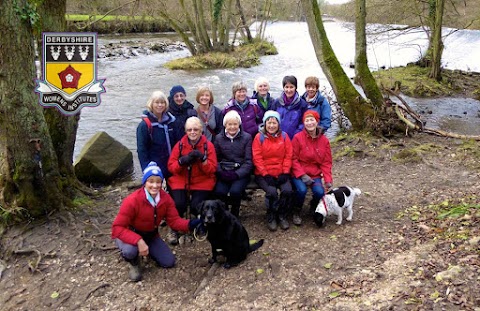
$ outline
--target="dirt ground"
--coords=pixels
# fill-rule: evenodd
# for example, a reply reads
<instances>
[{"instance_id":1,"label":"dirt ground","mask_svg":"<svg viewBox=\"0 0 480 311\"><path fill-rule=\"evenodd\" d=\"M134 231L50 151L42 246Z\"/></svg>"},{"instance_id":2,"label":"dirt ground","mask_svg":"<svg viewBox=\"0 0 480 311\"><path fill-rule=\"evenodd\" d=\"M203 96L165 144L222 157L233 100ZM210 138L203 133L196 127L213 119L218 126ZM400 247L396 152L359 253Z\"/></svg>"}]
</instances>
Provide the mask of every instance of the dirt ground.
<instances>
[{"instance_id":1,"label":"dirt ground","mask_svg":"<svg viewBox=\"0 0 480 311\"><path fill-rule=\"evenodd\" d=\"M269 232L266 226L263 192L257 191L251 195L252 200L243 202L240 217L252 239L265 239L265 244L238 266L228 270L209 265L210 247L208 242L190 241L172 248L178 257L176 267L171 269L156 268L149 259L144 262L144 279L136 284L128 280L128 266L121 258L110 237L110 226L122 199L131 191L124 184L98 189L98 196L74 211L65 211L51 215L45 220L9 228L1 234L0 267L0 305L2 310L290 310L480 310L480 228L480 144L419 134L413 138L400 138L389 141L366 137L351 137L334 144L334 185L348 185L359 187L364 193L355 201L353 221L336 226L334 217L327 218L326 227L318 228L308 216L305 205L304 225L284 231ZM438 219L439 209L448 210L455 206L466 206L467 214L454 218ZM161 235L165 236L167 228L161 228Z\"/></svg>"}]
</instances>

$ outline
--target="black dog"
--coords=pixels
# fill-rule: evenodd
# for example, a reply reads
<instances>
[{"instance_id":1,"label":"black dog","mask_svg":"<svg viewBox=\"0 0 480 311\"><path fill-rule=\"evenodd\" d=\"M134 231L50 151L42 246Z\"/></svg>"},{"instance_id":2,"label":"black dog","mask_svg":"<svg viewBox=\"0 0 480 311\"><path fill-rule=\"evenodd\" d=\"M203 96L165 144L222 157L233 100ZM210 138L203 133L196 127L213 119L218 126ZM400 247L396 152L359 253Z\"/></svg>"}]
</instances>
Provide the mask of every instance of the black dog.
<instances>
[{"instance_id":1,"label":"black dog","mask_svg":"<svg viewBox=\"0 0 480 311\"><path fill-rule=\"evenodd\" d=\"M229 268L237 265L247 258L248 253L255 251L263 245L264 240L262 239L250 246L248 233L238 219L227 210L225 208L225 204L219 200L205 200L200 206L200 214L207 230L207 238L211 245L212 249L212 258L208 261L212 263L216 262L220 248L227 261L222 266Z\"/></svg>"}]
</instances>

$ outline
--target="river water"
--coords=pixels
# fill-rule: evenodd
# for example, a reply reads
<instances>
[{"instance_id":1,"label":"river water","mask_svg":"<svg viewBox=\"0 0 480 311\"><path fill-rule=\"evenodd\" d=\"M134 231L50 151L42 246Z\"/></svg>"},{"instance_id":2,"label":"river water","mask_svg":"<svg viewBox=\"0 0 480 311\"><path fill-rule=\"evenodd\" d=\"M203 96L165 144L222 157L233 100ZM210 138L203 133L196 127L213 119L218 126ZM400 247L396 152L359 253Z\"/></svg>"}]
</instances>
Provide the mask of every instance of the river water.
<instances>
[{"instance_id":1,"label":"river water","mask_svg":"<svg viewBox=\"0 0 480 311\"><path fill-rule=\"evenodd\" d=\"M173 85L180 84L185 87L188 99L195 105L195 92L199 85L207 85L212 88L217 106L222 107L231 96L231 84L241 79L249 85L248 94L252 92L255 79L263 75L270 80L272 96L277 97L282 89L281 81L284 75L295 75L299 81L298 89L301 94L304 90L303 82L307 76L313 75L319 77L321 86L331 89L319 65L309 35L306 23L300 22L277 22L267 25L266 34L274 43L278 50L278 55L262 57L261 65L251 68L191 71L172 71L164 68L163 64L172 59L189 56L187 50L138 57L120 60L103 59L98 61L98 78L105 78L106 93L101 95L101 104L97 107L82 109L75 149L75 157L79 154L86 142L98 131L104 131L130 149L134 155L136 175L140 174L136 151L136 143L135 132L147 100L153 90L162 90L167 94ZM406 98L415 110L426 112L424 116L428 126L462 134L480 135L480 102L472 99L420 99ZM423 33L417 32L398 36L391 35L369 36L368 59L372 70L382 67L392 67L404 65L419 58L420 51L426 48L427 40ZM470 70L480 72L480 31L464 31L456 31L446 39L443 66L452 69ZM354 33L351 23L332 21L324 24L332 46L347 75L353 77L354 71L348 67L354 60ZM110 41L112 37L99 37L99 43L104 44ZM141 38L149 38L144 33Z\"/></svg>"}]
</instances>

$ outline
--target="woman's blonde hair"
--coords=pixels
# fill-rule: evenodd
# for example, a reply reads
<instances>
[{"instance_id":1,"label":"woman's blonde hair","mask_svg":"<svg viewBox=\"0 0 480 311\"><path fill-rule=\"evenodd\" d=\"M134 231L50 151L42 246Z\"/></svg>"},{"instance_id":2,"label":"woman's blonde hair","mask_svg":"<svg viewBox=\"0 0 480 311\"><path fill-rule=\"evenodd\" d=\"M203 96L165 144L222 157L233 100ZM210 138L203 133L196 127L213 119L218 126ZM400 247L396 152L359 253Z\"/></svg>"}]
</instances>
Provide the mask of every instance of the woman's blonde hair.
<instances>
[{"instance_id":1,"label":"woman's blonde hair","mask_svg":"<svg viewBox=\"0 0 480 311\"><path fill-rule=\"evenodd\" d=\"M270 88L270 84L268 80L266 80L268 79L264 77L260 77L255 81L254 88L257 93L258 91L259 84L260 85L265 83L266 85L267 83L268 90L269 92Z\"/></svg>"},{"instance_id":2,"label":"woman's blonde hair","mask_svg":"<svg viewBox=\"0 0 480 311\"><path fill-rule=\"evenodd\" d=\"M203 93L208 92L210 95L210 99L209 104L212 105L214 101L214 98L213 93L209 87L207 86L202 86L197 90L196 99L197 103L200 103L199 99Z\"/></svg>"},{"instance_id":3,"label":"woman's blonde hair","mask_svg":"<svg viewBox=\"0 0 480 311\"><path fill-rule=\"evenodd\" d=\"M153 104L156 100L160 100L160 101L165 103L166 105L166 110L164 111L167 111L169 107L169 102L167 96L161 91L154 91L151 95L147 102L147 107L150 112L153 112Z\"/></svg>"},{"instance_id":4,"label":"woman's blonde hair","mask_svg":"<svg viewBox=\"0 0 480 311\"><path fill-rule=\"evenodd\" d=\"M201 121L198 117L194 116L192 116L188 118L185 123L185 132L187 128L187 127L191 126L195 126L199 127L202 131L203 134L203 125Z\"/></svg>"}]
</instances>

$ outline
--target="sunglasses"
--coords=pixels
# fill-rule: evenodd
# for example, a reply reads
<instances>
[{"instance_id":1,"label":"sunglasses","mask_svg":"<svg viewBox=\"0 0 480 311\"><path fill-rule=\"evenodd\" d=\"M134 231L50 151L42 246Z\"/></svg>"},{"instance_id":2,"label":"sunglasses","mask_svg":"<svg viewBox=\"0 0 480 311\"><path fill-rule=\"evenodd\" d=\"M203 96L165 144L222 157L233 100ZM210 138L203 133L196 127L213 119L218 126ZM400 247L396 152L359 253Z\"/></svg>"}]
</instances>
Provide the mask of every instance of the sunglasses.
<instances>
[{"instance_id":1,"label":"sunglasses","mask_svg":"<svg viewBox=\"0 0 480 311\"><path fill-rule=\"evenodd\" d=\"M198 132L201 130L198 128L190 128L185 130L187 131L185 132Z\"/></svg>"}]
</instances>

